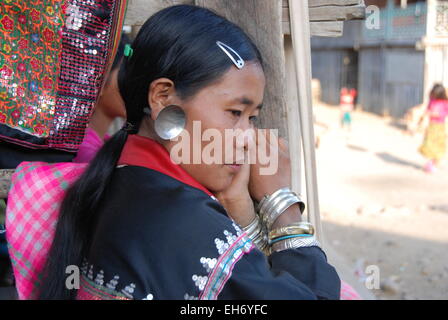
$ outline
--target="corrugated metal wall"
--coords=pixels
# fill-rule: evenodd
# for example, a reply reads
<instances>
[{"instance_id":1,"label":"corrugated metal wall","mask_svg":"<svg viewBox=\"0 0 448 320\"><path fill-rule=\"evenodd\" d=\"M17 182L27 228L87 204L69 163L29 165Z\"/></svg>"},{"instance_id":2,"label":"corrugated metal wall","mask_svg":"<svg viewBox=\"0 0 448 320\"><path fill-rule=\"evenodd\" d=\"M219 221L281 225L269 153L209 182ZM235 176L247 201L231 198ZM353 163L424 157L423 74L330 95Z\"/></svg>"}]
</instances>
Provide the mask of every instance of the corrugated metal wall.
<instances>
[{"instance_id":1,"label":"corrugated metal wall","mask_svg":"<svg viewBox=\"0 0 448 320\"><path fill-rule=\"evenodd\" d=\"M408 109L423 102L424 68L424 52L415 50L414 48L393 48L385 50L385 85L384 104L392 117L402 117Z\"/></svg>"},{"instance_id":2,"label":"corrugated metal wall","mask_svg":"<svg viewBox=\"0 0 448 320\"><path fill-rule=\"evenodd\" d=\"M372 112L381 115L389 115L397 118L403 116L408 109L423 102L424 56L424 52L415 50L414 48L376 48L364 48L360 51L359 80L359 97L358 102L364 110Z\"/></svg>"},{"instance_id":3,"label":"corrugated metal wall","mask_svg":"<svg viewBox=\"0 0 448 320\"><path fill-rule=\"evenodd\" d=\"M381 48L364 48L359 55L359 79L358 102L363 110L379 114L383 114L384 110L383 99L384 81L383 52Z\"/></svg>"},{"instance_id":4,"label":"corrugated metal wall","mask_svg":"<svg viewBox=\"0 0 448 320\"><path fill-rule=\"evenodd\" d=\"M344 50L334 49L336 50L314 50L312 54L312 70L313 78L319 79L321 86L321 100L326 103L335 105L339 104L340 91L341 85L342 61L343 60Z\"/></svg>"}]
</instances>

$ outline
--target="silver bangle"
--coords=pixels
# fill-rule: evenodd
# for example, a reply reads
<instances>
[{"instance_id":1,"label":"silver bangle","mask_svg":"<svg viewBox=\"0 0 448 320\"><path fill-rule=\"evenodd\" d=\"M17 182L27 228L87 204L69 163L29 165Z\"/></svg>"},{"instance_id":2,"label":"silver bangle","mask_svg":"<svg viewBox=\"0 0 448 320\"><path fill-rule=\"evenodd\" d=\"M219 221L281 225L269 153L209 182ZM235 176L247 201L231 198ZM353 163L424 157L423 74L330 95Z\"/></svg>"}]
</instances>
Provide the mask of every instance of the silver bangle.
<instances>
[{"instance_id":1,"label":"silver bangle","mask_svg":"<svg viewBox=\"0 0 448 320\"><path fill-rule=\"evenodd\" d=\"M268 218L276 208L283 200L288 198L292 195L294 195L290 192L283 192L279 194L277 195L279 196L273 197L271 199L266 206L264 212L263 211L263 216L266 218Z\"/></svg>"},{"instance_id":2,"label":"silver bangle","mask_svg":"<svg viewBox=\"0 0 448 320\"><path fill-rule=\"evenodd\" d=\"M292 193L288 193L290 194L287 194L276 203L277 204L272 206L274 207L266 214L266 225L270 231L271 227L277 218L287 209L294 204L300 202L300 199Z\"/></svg>"},{"instance_id":3,"label":"silver bangle","mask_svg":"<svg viewBox=\"0 0 448 320\"><path fill-rule=\"evenodd\" d=\"M277 218L287 209L294 204L298 203L302 213L304 208L304 204L300 197L286 187L287 188L282 188L276 191L270 196L266 196L262 199L257 207L259 213L263 223L267 227L268 231Z\"/></svg>"},{"instance_id":4,"label":"silver bangle","mask_svg":"<svg viewBox=\"0 0 448 320\"><path fill-rule=\"evenodd\" d=\"M250 233L251 233L258 227L259 223L259 218L257 214L255 214L255 216L253 220L250 224L245 227L241 227L242 230L249 234Z\"/></svg>"},{"instance_id":5,"label":"silver bangle","mask_svg":"<svg viewBox=\"0 0 448 320\"><path fill-rule=\"evenodd\" d=\"M283 197L290 192L289 188L281 188L269 196L265 196L262 201L258 207L258 212L263 222L265 222L267 213L272 210L273 204L279 197L281 198Z\"/></svg>"},{"instance_id":6,"label":"silver bangle","mask_svg":"<svg viewBox=\"0 0 448 320\"><path fill-rule=\"evenodd\" d=\"M253 221L247 226L242 228L246 233L246 234L252 241L256 246L258 248L263 251L264 251L267 246L268 248L268 233L266 229L262 224L259 216L257 213Z\"/></svg>"},{"instance_id":7,"label":"silver bangle","mask_svg":"<svg viewBox=\"0 0 448 320\"><path fill-rule=\"evenodd\" d=\"M269 247L269 244L268 239L265 232L261 232L259 237L255 240L254 239L254 243L257 247L259 249L262 251L266 251L264 250Z\"/></svg>"},{"instance_id":8,"label":"silver bangle","mask_svg":"<svg viewBox=\"0 0 448 320\"><path fill-rule=\"evenodd\" d=\"M279 241L271 245L271 248L272 252L279 252L284 250L297 248L304 247L309 247L314 246L321 247L320 243L316 239L313 235L312 237L307 237L305 238L301 237L297 237Z\"/></svg>"},{"instance_id":9,"label":"silver bangle","mask_svg":"<svg viewBox=\"0 0 448 320\"><path fill-rule=\"evenodd\" d=\"M271 199L277 197L277 195L283 192L287 192L291 190L290 189L286 187L285 188L281 188L276 191L270 195L265 195L262 199L257 207L256 211L258 212L262 212L264 211L269 199Z\"/></svg>"},{"instance_id":10,"label":"silver bangle","mask_svg":"<svg viewBox=\"0 0 448 320\"><path fill-rule=\"evenodd\" d=\"M254 238L252 238L255 245L261 250L262 250L269 245L268 242L268 237L265 228L261 227L260 230L261 231L257 234L256 234Z\"/></svg>"}]
</instances>

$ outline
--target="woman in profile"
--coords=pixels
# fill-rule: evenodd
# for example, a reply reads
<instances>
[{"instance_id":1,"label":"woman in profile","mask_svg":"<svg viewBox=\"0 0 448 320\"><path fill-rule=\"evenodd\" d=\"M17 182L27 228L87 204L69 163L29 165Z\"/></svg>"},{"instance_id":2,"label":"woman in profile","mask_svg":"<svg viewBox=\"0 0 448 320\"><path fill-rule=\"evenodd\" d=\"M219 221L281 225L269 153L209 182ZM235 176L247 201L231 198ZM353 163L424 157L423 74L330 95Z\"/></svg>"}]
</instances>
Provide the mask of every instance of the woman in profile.
<instances>
[{"instance_id":1,"label":"woman in profile","mask_svg":"<svg viewBox=\"0 0 448 320\"><path fill-rule=\"evenodd\" d=\"M43 275L43 282L39 289L40 299L339 299L340 280L334 268L327 263L325 255L314 238L312 226L301 221L302 204L299 197L290 191L290 166L286 146L281 139L277 173L270 175L260 175L260 164L240 163L240 159L224 160L220 163L174 163L169 156L177 143L164 134L174 131L157 130L173 123L164 119L176 116L184 122L183 131L189 133L191 150L207 145L193 134L193 122L200 121L202 132L213 128L224 135L224 130L252 130L263 100L265 81L262 58L256 46L238 26L204 8L181 5L167 8L153 15L142 27L121 65L118 77L119 88L126 108L127 124L104 144L81 177L68 190L62 204L54 239ZM66 268L71 265L80 266L82 271L80 290L66 288ZM250 152L249 138L242 144L231 144L233 154ZM276 144L266 137L269 147ZM259 203L255 211L252 199Z\"/></svg>"}]
</instances>

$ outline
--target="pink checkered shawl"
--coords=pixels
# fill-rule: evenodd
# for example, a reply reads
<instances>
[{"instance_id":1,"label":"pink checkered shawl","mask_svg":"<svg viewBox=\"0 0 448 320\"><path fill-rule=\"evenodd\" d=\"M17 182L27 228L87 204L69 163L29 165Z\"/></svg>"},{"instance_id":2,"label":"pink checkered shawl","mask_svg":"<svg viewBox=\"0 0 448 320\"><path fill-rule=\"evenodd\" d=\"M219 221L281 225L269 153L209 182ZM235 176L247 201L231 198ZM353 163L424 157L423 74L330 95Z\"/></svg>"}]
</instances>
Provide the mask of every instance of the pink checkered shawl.
<instances>
[{"instance_id":1,"label":"pink checkered shawl","mask_svg":"<svg viewBox=\"0 0 448 320\"><path fill-rule=\"evenodd\" d=\"M88 164L68 163L59 163L51 164L40 162L23 162L17 168L12 178L12 184L9 194L6 215L6 234L9 251L13 267L19 299L36 299L41 279L41 274L54 234L60 205L67 189L83 172ZM346 282L342 281L341 288L341 300L347 300L361 299L358 293Z\"/></svg>"},{"instance_id":2,"label":"pink checkered shawl","mask_svg":"<svg viewBox=\"0 0 448 320\"><path fill-rule=\"evenodd\" d=\"M41 278L40 274L45 263L45 260L52 243L60 205L68 186L79 177L85 168L87 164L63 163L50 164L41 162L23 162L17 168L12 178L11 188L8 197L6 216L6 234L9 252L13 267L19 299L36 299Z\"/></svg>"}]
</instances>

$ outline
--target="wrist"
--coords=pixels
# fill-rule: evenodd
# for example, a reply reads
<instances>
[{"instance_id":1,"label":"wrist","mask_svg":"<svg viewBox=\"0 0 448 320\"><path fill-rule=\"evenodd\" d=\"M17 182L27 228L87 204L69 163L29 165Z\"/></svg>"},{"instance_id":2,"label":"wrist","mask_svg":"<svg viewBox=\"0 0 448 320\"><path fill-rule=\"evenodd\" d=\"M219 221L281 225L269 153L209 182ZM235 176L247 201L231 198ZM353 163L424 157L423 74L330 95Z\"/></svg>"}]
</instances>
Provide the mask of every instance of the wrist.
<instances>
[{"instance_id":1,"label":"wrist","mask_svg":"<svg viewBox=\"0 0 448 320\"><path fill-rule=\"evenodd\" d=\"M305 205L300 196L295 193L288 187L284 187L274 191L273 193L264 196L257 206L257 211L263 226L264 233L268 235L267 239L268 245L266 253L270 255L271 249L269 240L269 233L278 229L282 229L282 227L292 227L292 225L297 224L301 222L301 214L305 207ZM292 236L296 236L296 234L292 234Z\"/></svg>"},{"instance_id":2,"label":"wrist","mask_svg":"<svg viewBox=\"0 0 448 320\"><path fill-rule=\"evenodd\" d=\"M290 206L287 210L276 219L273 224L271 229L274 229L282 227L289 225L293 223L302 222L300 208L298 204L293 204L295 205Z\"/></svg>"},{"instance_id":3,"label":"wrist","mask_svg":"<svg viewBox=\"0 0 448 320\"><path fill-rule=\"evenodd\" d=\"M250 225L254 220L256 216L256 214L254 210L253 209L249 211L250 213L248 214L240 215L235 219L234 217L233 219L239 226L244 228Z\"/></svg>"},{"instance_id":4,"label":"wrist","mask_svg":"<svg viewBox=\"0 0 448 320\"><path fill-rule=\"evenodd\" d=\"M236 223L241 227L245 227L249 225L254 220L256 215L253 203L249 196L249 199L233 200L223 199L219 199L221 203L225 209L229 217Z\"/></svg>"},{"instance_id":5,"label":"wrist","mask_svg":"<svg viewBox=\"0 0 448 320\"><path fill-rule=\"evenodd\" d=\"M289 220L297 221L298 218L300 218L300 212L303 212L305 205L301 199L299 195L295 194L290 188L286 187L277 190L273 193L268 196L265 196L262 200L257 206L257 211L260 215L264 224L266 225L267 229L272 229L274 222L281 216L285 215L286 216L279 221L291 221ZM298 209L299 216L297 218L297 210Z\"/></svg>"}]
</instances>

